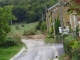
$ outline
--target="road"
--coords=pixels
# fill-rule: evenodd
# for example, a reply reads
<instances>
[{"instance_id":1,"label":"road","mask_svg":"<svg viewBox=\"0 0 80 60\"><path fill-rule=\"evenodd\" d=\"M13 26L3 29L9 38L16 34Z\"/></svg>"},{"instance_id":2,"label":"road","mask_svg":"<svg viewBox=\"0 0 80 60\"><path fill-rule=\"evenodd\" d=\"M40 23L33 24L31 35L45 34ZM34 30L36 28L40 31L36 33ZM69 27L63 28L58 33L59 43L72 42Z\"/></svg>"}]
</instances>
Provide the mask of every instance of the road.
<instances>
[{"instance_id":1,"label":"road","mask_svg":"<svg viewBox=\"0 0 80 60\"><path fill-rule=\"evenodd\" d=\"M26 44L27 48L27 50L26 48L24 52L23 50L23 53L14 60L49 60L55 58L56 58L56 55L58 57L64 54L63 45L61 44L45 44L43 40L35 40L27 39L29 40L22 39L22 41Z\"/></svg>"}]
</instances>

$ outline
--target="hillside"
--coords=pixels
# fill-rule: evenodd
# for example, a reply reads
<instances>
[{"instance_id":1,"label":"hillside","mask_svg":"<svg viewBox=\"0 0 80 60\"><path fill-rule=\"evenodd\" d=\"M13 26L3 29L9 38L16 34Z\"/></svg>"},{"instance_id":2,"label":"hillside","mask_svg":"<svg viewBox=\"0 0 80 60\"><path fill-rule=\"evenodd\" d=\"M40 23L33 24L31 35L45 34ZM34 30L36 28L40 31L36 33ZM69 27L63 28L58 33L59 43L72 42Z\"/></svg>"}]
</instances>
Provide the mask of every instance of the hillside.
<instances>
[{"instance_id":1,"label":"hillside","mask_svg":"<svg viewBox=\"0 0 80 60\"><path fill-rule=\"evenodd\" d=\"M13 7L12 11L15 16L16 16L17 20L18 21L12 21L15 22L19 22L17 23L21 22L25 22L29 23L30 22L34 22L40 20L41 18L42 13L45 14L45 4L47 7L48 8L58 2L56 1L58 0L1 0L0 2L0 6L12 5Z\"/></svg>"}]
</instances>

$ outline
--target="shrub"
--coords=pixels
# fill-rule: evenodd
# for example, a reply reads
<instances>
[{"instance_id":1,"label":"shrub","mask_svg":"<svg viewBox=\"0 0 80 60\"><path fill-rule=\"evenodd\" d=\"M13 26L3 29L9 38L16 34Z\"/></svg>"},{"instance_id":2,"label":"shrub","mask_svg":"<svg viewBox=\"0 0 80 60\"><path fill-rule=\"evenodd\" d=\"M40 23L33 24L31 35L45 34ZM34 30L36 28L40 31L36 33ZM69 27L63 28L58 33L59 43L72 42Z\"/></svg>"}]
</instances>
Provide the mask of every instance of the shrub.
<instances>
[{"instance_id":1,"label":"shrub","mask_svg":"<svg viewBox=\"0 0 80 60\"><path fill-rule=\"evenodd\" d=\"M74 44L72 46L73 50L72 51L72 60L80 60L80 41L78 41L74 42Z\"/></svg>"},{"instance_id":2,"label":"shrub","mask_svg":"<svg viewBox=\"0 0 80 60\"><path fill-rule=\"evenodd\" d=\"M47 29L46 22L42 22L40 28L41 31L45 33Z\"/></svg>"},{"instance_id":3,"label":"shrub","mask_svg":"<svg viewBox=\"0 0 80 60\"><path fill-rule=\"evenodd\" d=\"M15 29L19 31L19 26L15 26Z\"/></svg>"},{"instance_id":4,"label":"shrub","mask_svg":"<svg viewBox=\"0 0 80 60\"><path fill-rule=\"evenodd\" d=\"M25 27L25 25L21 25L21 27Z\"/></svg>"},{"instance_id":5,"label":"shrub","mask_svg":"<svg viewBox=\"0 0 80 60\"><path fill-rule=\"evenodd\" d=\"M71 36L67 36L66 39L65 37L63 41L65 53L69 55L69 56L73 56L71 54L72 49L71 45L72 45L75 40L76 42L76 39L75 38Z\"/></svg>"},{"instance_id":6,"label":"shrub","mask_svg":"<svg viewBox=\"0 0 80 60\"><path fill-rule=\"evenodd\" d=\"M26 29L23 34L25 36L31 35L35 35L35 30L26 31Z\"/></svg>"},{"instance_id":7,"label":"shrub","mask_svg":"<svg viewBox=\"0 0 80 60\"><path fill-rule=\"evenodd\" d=\"M6 38L4 43L2 44L0 44L0 47L8 47L16 45L14 42L14 39L13 38L9 36L9 37Z\"/></svg>"},{"instance_id":8,"label":"shrub","mask_svg":"<svg viewBox=\"0 0 80 60\"><path fill-rule=\"evenodd\" d=\"M25 30L24 29L23 36L27 36L27 31Z\"/></svg>"},{"instance_id":9,"label":"shrub","mask_svg":"<svg viewBox=\"0 0 80 60\"><path fill-rule=\"evenodd\" d=\"M37 26L36 27L37 30L40 30L40 28L42 21L40 19L39 22Z\"/></svg>"},{"instance_id":10,"label":"shrub","mask_svg":"<svg viewBox=\"0 0 80 60\"><path fill-rule=\"evenodd\" d=\"M54 38L54 35L50 34L45 37L47 38Z\"/></svg>"},{"instance_id":11,"label":"shrub","mask_svg":"<svg viewBox=\"0 0 80 60\"><path fill-rule=\"evenodd\" d=\"M21 39L21 37L20 36L16 34L16 35L13 36L14 40L14 43L17 45L21 45L22 44Z\"/></svg>"},{"instance_id":12,"label":"shrub","mask_svg":"<svg viewBox=\"0 0 80 60\"><path fill-rule=\"evenodd\" d=\"M4 43L0 44L0 47L7 47L16 46L14 45L18 46L22 44L21 39L21 38L20 34L16 33L18 34L13 35L15 34L11 35L13 34L7 35L7 36Z\"/></svg>"},{"instance_id":13,"label":"shrub","mask_svg":"<svg viewBox=\"0 0 80 60\"><path fill-rule=\"evenodd\" d=\"M54 18L55 22L55 34L57 34L58 36L59 32L59 28L61 25L60 26L60 21L59 16L56 18Z\"/></svg>"},{"instance_id":14,"label":"shrub","mask_svg":"<svg viewBox=\"0 0 80 60\"><path fill-rule=\"evenodd\" d=\"M55 41L55 39L53 38L47 38L46 36L45 43L54 43Z\"/></svg>"}]
</instances>

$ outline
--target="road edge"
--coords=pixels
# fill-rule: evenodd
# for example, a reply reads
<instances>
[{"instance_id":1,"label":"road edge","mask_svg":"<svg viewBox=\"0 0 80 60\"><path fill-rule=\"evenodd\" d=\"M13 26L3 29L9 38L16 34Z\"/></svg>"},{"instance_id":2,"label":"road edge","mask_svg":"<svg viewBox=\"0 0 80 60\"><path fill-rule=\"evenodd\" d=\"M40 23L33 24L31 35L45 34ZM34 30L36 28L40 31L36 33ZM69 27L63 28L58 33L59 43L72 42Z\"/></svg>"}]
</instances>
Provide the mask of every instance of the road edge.
<instances>
[{"instance_id":1,"label":"road edge","mask_svg":"<svg viewBox=\"0 0 80 60\"><path fill-rule=\"evenodd\" d=\"M15 55L10 59L8 60L14 60L26 49L23 45L23 48Z\"/></svg>"}]
</instances>

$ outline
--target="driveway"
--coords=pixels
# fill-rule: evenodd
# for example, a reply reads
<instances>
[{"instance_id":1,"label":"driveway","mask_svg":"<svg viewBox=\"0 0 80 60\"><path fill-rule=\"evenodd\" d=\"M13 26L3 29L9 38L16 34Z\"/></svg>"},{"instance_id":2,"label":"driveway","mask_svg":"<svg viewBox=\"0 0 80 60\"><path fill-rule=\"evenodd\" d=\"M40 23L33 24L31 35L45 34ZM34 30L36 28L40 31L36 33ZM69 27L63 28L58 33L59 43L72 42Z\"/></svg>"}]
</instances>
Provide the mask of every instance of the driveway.
<instances>
[{"instance_id":1,"label":"driveway","mask_svg":"<svg viewBox=\"0 0 80 60\"><path fill-rule=\"evenodd\" d=\"M31 39L25 40L27 39L22 39L22 41L26 44L27 48L27 49L24 50L22 54L21 52L21 55L16 58L15 60L49 60L54 58L55 60L55 58L60 56L64 54L63 45L61 44L46 44L45 45L44 40L40 39L34 39L36 40Z\"/></svg>"}]
</instances>

